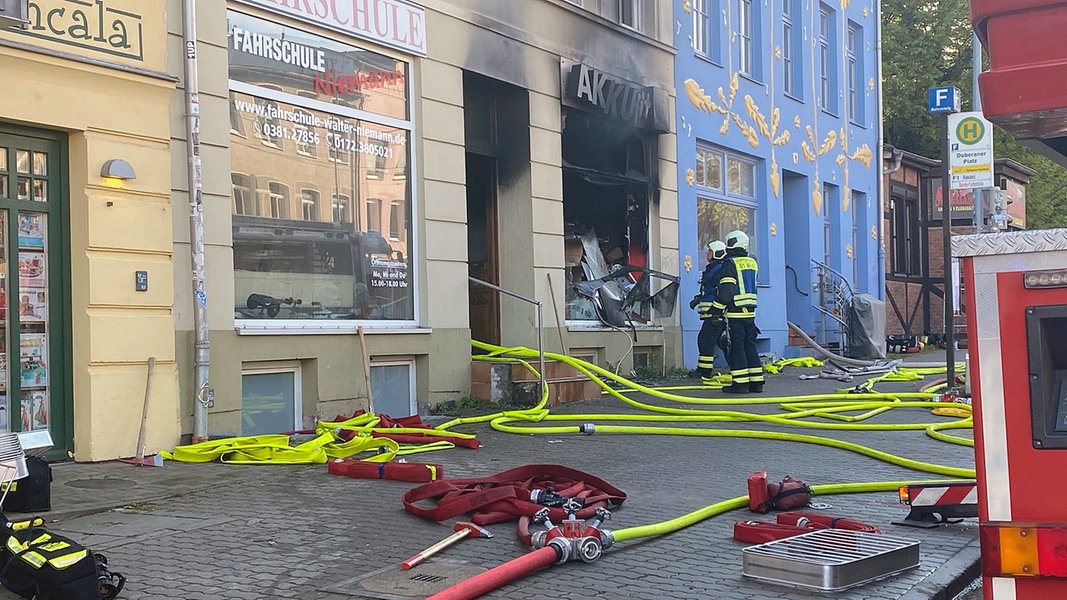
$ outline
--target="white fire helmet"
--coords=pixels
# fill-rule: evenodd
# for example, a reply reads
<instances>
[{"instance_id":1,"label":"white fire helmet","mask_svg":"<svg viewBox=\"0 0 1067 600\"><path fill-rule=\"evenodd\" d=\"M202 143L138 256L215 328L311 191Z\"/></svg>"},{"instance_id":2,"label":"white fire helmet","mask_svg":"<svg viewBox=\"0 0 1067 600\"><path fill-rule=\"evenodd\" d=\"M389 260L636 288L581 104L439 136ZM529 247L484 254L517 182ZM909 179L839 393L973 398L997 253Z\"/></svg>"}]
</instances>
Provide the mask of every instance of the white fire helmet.
<instances>
[{"instance_id":1,"label":"white fire helmet","mask_svg":"<svg viewBox=\"0 0 1067 600\"><path fill-rule=\"evenodd\" d=\"M749 238L747 234L740 230L735 230L726 235L726 246L728 249L739 248L748 252Z\"/></svg>"},{"instance_id":2,"label":"white fire helmet","mask_svg":"<svg viewBox=\"0 0 1067 600\"><path fill-rule=\"evenodd\" d=\"M727 249L726 244L719 240L715 240L707 243L707 250L711 253L713 260L720 260L726 257L726 251Z\"/></svg>"}]
</instances>

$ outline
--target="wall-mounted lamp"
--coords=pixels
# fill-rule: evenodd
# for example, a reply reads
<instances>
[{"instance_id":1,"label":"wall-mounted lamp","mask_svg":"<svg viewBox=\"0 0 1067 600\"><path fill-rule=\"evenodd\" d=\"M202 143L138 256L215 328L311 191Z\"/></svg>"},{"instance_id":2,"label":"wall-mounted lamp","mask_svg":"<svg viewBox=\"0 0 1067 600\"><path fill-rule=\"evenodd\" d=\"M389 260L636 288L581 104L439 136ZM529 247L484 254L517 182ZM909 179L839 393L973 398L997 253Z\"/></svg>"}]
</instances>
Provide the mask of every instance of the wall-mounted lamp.
<instances>
[{"instance_id":1,"label":"wall-mounted lamp","mask_svg":"<svg viewBox=\"0 0 1067 600\"><path fill-rule=\"evenodd\" d=\"M132 166L126 161L122 159L109 159L102 165L101 172L101 177L112 179L125 180L136 179L136 174Z\"/></svg>"}]
</instances>

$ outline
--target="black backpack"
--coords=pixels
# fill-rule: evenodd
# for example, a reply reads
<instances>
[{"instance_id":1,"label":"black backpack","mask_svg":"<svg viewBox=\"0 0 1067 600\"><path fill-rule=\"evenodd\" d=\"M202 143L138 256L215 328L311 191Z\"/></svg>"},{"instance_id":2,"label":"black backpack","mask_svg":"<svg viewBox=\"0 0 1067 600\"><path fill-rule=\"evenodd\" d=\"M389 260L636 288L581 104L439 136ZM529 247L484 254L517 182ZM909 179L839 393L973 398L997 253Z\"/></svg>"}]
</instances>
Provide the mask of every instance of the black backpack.
<instances>
[{"instance_id":1,"label":"black backpack","mask_svg":"<svg viewBox=\"0 0 1067 600\"><path fill-rule=\"evenodd\" d=\"M125 577L108 569L106 557L89 549L74 541L44 529L42 519L36 517L25 521L12 522L2 519L7 524L3 547L0 551L0 584L20 596L37 600L108 600L116 597L124 586Z\"/></svg>"}]
</instances>

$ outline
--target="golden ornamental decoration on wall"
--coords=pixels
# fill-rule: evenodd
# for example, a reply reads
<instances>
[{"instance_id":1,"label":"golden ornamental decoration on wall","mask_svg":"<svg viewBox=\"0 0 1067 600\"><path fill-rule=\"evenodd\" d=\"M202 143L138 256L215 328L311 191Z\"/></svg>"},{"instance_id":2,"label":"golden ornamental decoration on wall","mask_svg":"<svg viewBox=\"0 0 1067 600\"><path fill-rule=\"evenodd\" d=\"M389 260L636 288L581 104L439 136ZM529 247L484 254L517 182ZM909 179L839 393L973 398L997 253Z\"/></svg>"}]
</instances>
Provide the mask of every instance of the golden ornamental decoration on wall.
<instances>
[{"instance_id":1,"label":"golden ornamental decoration on wall","mask_svg":"<svg viewBox=\"0 0 1067 600\"><path fill-rule=\"evenodd\" d=\"M751 95L744 95L744 114L734 110L734 104L739 87L739 72L735 71L730 74L727 88L717 87L714 98L691 77L683 82L686 95L694 107L703 112L720 114L724 117L718 133L726 136L733 122L752 149L759 148L762 138L778 148L790 143L791 133L787 130L778 132L781 118L780 110L773 106L773 88L771 95L772 106L769 120ZM792 152L793 165L798 165L802 153L804 160L815 165L814 184L812 203L816 215L821 215L823 202L819 171L819 158L833 153L840 142L840 148L834 159L836 166L843 171L844 180L842 210L846 212L850 208L849 161L859 162L870 170L874 155L867 143L851 153L848 147L846 127L829 131L820 141L812 124L804 125L799 114L793 117L794 128L804 130L807 139L801 141L800 152ZM779 197L781 190L781 177L775 151L771 148L769 179L770 187L775 197ZM781 45L773 45L773 58L782 61ZM695 175L690 168L686 174L687 185L693 187ZM838 0L842 13L851 5L851 0ZM684 0L683 9L687 15L692 11L691 0ZM868 80L868 88L874 91L876 83L873 77ZM863 16L870 17L869 7L864 5ZM729 28L729 16L724 13L724 26ZM817 119L817 113L812 115L813 124ZM837 180L835 174L830 178Z\"/></svg>"}]
</instances>

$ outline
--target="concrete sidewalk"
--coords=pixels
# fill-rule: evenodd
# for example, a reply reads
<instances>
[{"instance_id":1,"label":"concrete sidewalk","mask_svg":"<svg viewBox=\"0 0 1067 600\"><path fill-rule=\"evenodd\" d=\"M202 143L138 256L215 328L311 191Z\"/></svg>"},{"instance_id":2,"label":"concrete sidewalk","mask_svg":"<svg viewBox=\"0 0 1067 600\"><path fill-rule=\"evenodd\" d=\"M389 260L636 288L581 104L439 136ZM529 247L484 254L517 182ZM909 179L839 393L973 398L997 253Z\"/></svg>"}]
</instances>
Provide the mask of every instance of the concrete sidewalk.
<instances>
[{"instance_id":1,"label":"concrete sidewalk","mask_svg":"<svg viewBox=\"0 0 1067 600\"><path fill-rule=\"evenodd\" d=\"M514 523L493 524L494 538L463 541L408 572L399 569L400 562L451 533L451 523L432 523L405 512L399 498L416 484L382 480L365 480L329 475L324 465L240 466L217 463L186 464L167 461L163 467L143 467L118 462L54 465L48 526L108 555L112 568L130 579L120 597L132 600L180 599L317 600L422 598L529 551L515 536ZM615 530L671 520L719 501L746 494L745 478L753 471L767 470L772 481L791 474L811 484L945 479L848 451L809 443L730 437L659 435L507 434L481 424L455 428L478 436L484 447L474 450L460 448L408 456L406 460L441 464L447 478L485 477L526 464L558 464L585 471L623 489L629 497L605 526ZM773 517L740 510L707 519L669 534L616 544L596 564L567 563L527 577L484 596L488 598L714 598L763 600L825 598L827 593L767 583L741 576L743 543L732 540L732 526L739 518L773 521ZM888 535L921 541L920 567L833 595L846 600L950 598L972 581L978 556L976 519L928 530L891 525L908 514L893 492L815 497L832 506L823 512L875 525ZM754 422L703 424L653 423L649 425L803 433L854 443L909 459L973 469L972 448L935 441L920 430L815 429ZM798 374L816 371L790 368L769 377L763 398L832 392L849 384L830 380L799 381ZM553 415L576 415L573 424L596 420L597 413L645 414L614 397L554 407ZM686 404L648 394L629 393L626 397L655 406L732 410L759 413L777 412L777 405L711 406ZM922 423L943 421L925 409L895 409L863 423ZM702 399L726 397L712 389L674 392ZM878 385L880 391L917 389L923 382ZM925 352L912 360L937 361ZM968 438L969 429L951 432Z\"/></svg>"}]
</instances>

